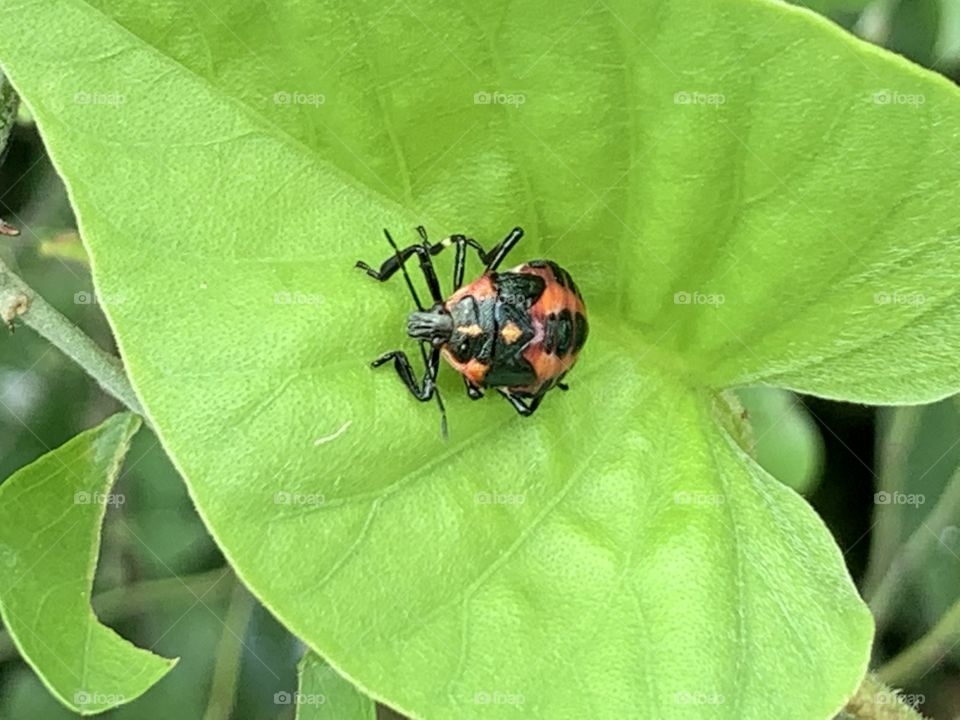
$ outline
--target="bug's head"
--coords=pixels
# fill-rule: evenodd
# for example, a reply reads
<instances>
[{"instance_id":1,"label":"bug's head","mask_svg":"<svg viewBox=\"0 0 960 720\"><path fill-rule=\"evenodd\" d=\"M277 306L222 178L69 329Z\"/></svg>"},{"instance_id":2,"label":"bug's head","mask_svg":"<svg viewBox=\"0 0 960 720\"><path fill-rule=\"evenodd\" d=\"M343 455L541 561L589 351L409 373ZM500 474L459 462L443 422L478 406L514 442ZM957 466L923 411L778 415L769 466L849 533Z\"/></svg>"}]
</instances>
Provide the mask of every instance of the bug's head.
<instances>
[{"instance_id":1,"label":"bug's head","mask_svg":"<svg viewBox=\"0 0 960 720\"><path fill-rule=\"evenodd\" d=\"M453 332L453 320L450 314L441 304L425 311L413 311L408 318L408 335L414 339L428 341L435 347L439 347L449 341Z\"/></svg>"}]
</instances>

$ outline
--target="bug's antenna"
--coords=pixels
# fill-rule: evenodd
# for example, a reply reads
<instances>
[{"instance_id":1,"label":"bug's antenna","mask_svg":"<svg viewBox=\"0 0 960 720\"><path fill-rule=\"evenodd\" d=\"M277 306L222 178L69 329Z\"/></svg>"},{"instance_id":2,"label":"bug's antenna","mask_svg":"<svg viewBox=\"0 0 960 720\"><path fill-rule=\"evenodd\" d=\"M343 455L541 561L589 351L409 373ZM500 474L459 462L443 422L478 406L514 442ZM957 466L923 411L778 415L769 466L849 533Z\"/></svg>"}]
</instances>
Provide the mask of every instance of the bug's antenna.
<instances>
[{"instance_id":1,"label":"bug's antenna","mask_svg":"<svg viewBox=\"0 0 960 720\"><path fill-rule=\"evenodd\" d=\"M387 240L393 249L396 258L404 277L409 290L419 310L424 312L424 308L418 296L409 274L405 266L404 260L400 252L398 247L387 229L384 227L384 233Z\"/></svg>"},{"instance_id":2,"label":"bug's antenna","mask_svg":"<svg viewBox=\"0 0 960 720\"><path fill-rule=\"evenodd\" d=\"M444 404L438 387L435 387L435 394L441 414L441 435L443 440L446 441L449 439L447 418Z\"/></svg>"},{"instance_id":3,"label":"bug's antenna","mask_svg":"<svg viewBox=\"0 0 960 720\"><path fill-rule=\"evenodd\" d=\"M426 350L426 340L419 343L423 361L429 372L433 386L433 391L438 404L441 416L441 434L444 441L448 440L448 426L445 408L439 388L436 383L437 373L438 369L437 365L429 360Z\"/></svg>"}]
</instances>

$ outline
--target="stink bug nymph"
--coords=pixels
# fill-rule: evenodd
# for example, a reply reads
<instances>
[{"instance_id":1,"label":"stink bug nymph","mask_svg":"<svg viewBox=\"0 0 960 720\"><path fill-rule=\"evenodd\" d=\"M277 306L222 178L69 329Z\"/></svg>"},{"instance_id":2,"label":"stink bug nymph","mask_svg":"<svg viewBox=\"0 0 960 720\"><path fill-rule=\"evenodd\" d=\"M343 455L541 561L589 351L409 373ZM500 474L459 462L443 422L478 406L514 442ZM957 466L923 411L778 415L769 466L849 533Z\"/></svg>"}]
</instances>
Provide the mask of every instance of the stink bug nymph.
<instances>
[{"instance_id":1,"label":"stink bug nymph","mask_svg":"<svg viewBox=\"0 0 960 720\"><path fill-rule=\"evenodd\" d=\"M436 383L441 356L462 375L470 399L483 398L485 388L493 388L508 401L519 414L527 417L535 412L548 390L569 388L562 380L575 363L589 333L585 305L579 290L568 272L550 260L532 260L508 270L497 270L524 234L521 228L515 228L493 249L486 253L476 240L457 234L431 245L424 228L417 227L422 242L400 249L387 230L383 231L394 253L376 270L360 260L356 266L382 283L401 270L417 308L408 317L407 334L420 342L420 351L427 370L419 384L407 355L401 350L387 352L371 363L376 368L392 360L399 377L417 400L428 401L435 397L441 411L442 431L446 437L446 415ZM450 245L456 248L452 294L444 299L431 258ZM416 254L434 303L429 309L422 306L404 262ZM485 266L482 276L463 286L467 248L473 248Z\"/></svg>"}]
</instances>

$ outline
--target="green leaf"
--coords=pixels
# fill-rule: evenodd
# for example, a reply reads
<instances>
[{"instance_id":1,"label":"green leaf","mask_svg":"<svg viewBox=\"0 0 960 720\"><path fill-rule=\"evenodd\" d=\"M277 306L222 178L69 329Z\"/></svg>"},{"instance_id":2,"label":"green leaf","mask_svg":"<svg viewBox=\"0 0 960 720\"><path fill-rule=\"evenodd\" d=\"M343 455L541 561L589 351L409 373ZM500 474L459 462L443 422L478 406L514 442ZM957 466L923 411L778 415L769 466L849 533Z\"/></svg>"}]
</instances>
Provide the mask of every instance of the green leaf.
<instances>
[{"instance_id":1,"label":"green leaf","mask_svg":"<svg viewBox=\"0 0 960 720\"><path fill-rule=\"evenodd\" d=\"M278 701L283 702L289 699L296 702L296 720L376 720L376 707L374 702L361 692L316 654L307 652L301 660L298 666L299 677L297 694L291 699L288 693L278 693Z\"/></svg>"},{"instance_id":2,"label":"green leaf","mask_svg":"<svg viewBox=\"0 0 960 720\"><path fill-rule=\"evenodd\" d=\"M100 529L108 502L123 502L108 492L140 420L131 414L117 414L98 426L77 436L12 475L0 487L0 615L21 653L52 693L69 708L83 715L93 714L130 701L142 694L168 672L175 662L135 647L98 621L90 606L90 595L100 542Z\"/></svg>"},{"instance_id":3,"label":"green leaf","mask_svg":"<svg viewBox=\"0 0 960 720\"><path fill-rule=\"evenodd\" d=\"M774 388L752 387L738 390L737 395L747 412L752 432L752 445L757 462L772 475L799 493L810 494L819 482L823 458L823 441L815 422L803 404L792 393Z\"/></svg>"},{"instance_id":4,"label":"green leaf","mask_svg":"<svg viewBox=\"0 0 960 720\"><path fill-rule=\"evenodd\" d=\"M61 0L0 12L8 33L0 57L27 102L72 193L101 296L124 301L105 304L135 385L209 527L245 582L283 622L357 685L413 715L466 717L489 712L555 717L691 717L768 718L773 697L780 718L827 717L854 691L865 669L873 629L828 532L804 502L758 467L720 430L713 393L735 384L762 383L862 402L919 402L957 390L958 303L953 274L960 252L955 211L958 93L948 83L852 38L809 12L752 0L580 4L430 3L416 6L275 3L266 22L254 22L246 5L167 3L162 10ZM378 287L351 266L386 257L380 227L411 243L419 221L436 237L465 230L489 246L516 223L528 229L521 257L551 256L570 269L588 298L593 333L567 393L550 397L532 420L520 420L496 398L470 404L449 372L441 380L451 419L452 441L439 441L435 408L412 401L388 368L371 372L366 361L403 343L403 317L410 304L401 281Z\"/></svg>"}]
</instances>

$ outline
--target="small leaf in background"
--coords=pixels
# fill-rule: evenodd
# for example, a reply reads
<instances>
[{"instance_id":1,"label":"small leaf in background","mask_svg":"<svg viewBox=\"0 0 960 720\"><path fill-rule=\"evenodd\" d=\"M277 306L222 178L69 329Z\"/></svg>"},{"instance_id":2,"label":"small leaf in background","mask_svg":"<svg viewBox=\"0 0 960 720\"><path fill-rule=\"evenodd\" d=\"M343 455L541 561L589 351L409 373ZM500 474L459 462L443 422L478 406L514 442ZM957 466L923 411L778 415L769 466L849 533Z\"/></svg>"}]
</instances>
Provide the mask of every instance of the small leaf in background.
<instances>
[{"instance_id":1,"label":"small leaf in background","mask_svg":"<svg viewBox=\"0 0 960 720\"><path fill-rule=\"evenodd\" d=\"M939 60L938 65L948 67L955 66L960 60L960 3L955 0L941 0L941 11L942 17L940 25L940 34L936 48L936 56Z\"/></svg>"},{"instance_id":2,"label":"small leaf in background","mask_svg":"<svg viewBox=\"0 0 960 720\"><path fill-rule=\"evenodd\" d=\"M800 399L794 393L776 388L752 387L737 390L737 395L747 412L752 434L753 449L758 463L769 473L796 491L805 495L811 493L819 483L824 451L823 440L816 423Z\"/></svg>"},{"instance_id":3,"label":"small leaf in background","mask_svg":"<svg viewBox=\"0 0 960 720\"><path fill-rule=\"evenodd\" d=\"M937 44L941 37L941 27L942 0L899 0L896 4L890 20L892 30L887 39L886 47L922 65L929 67L935 64L938 59Z\"/></svg>"},{"instance_id":4,"label":"small leaf in background","mask_svg":"<svg viewBox=\"0 0 960 720\"><path fill-rule=\"evenodd\" d=\"M116 474L140 420L126 413L112 416L97 428L84 432L13 474L0 487L0 615L22 654L51 691L66 706L86 716L134 700L166 674L175 662L137 648L98 621L90 605L90 593L97 561L101 527L107 504L122 502L109 492Z\"/></svg>"},{"instance_id":5,"label":"small leaf in background","mask_svg":"<svg viewBox=\"0 0 960 720\"><path fill-rule=\"evenodd\" d=\"M296 707L296 720L376 720L377 713L374 701L365 695L316 654L308 651L301 660L298 666L299 679L297 692L294 696L289 693L278 693L276 700L279 704L294 703Z\"/></svg>"}]
</instances>

